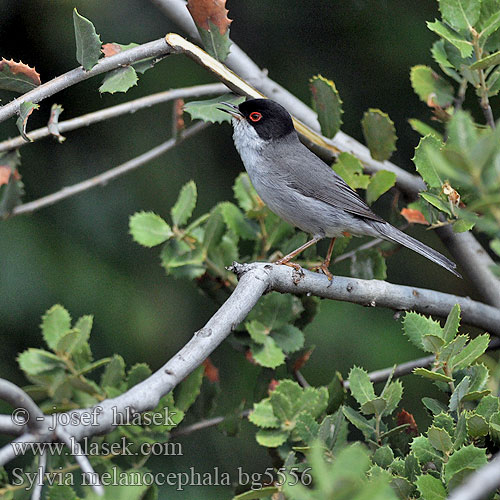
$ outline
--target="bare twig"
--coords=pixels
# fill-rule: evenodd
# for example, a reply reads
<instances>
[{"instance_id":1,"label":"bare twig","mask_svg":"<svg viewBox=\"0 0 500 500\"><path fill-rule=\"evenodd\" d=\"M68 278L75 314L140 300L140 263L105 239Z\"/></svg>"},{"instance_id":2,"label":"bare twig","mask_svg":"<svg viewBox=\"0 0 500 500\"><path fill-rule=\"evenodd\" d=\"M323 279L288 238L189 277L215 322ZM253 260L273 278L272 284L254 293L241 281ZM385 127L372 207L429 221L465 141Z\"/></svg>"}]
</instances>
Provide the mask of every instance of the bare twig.
<instances>
[{"instance_id":1,"label":"bare twig","mask_svg":"<svg viewBox=\"0 0 500 500\"><path fill-rule=\"evenodd\" d=\"M16 385L11 382L4 379L0 379L0 399L6 401L14 407L14 411L12 414L11 421L16 423L20 426L24 425L23 420L30 429L37 429L44 420L44 415L41 410L26 392Z\"/></svg>"},{"instance_id":2,"label":"bare twig","mask_svg":"<svg viewBox=\"0 0 500 500\"><path fill-rule=\"evenodd\" d=\"M192 136L208 126L208 123L199 122L187 129L177 138L171 138L158 146L122 164L92 178L62 189L56 192L28 203L25 203L14 208L11 214L13 216L30 213L97 186L101 186L118 177L135 169L167 152L184 140Z\"/></svg>"},{"instance_id":3,"label":"bare twig","mask_svg":"<svg viewBox=\"0 0 500 500\"><path fill-rule=\"evenodd\" d=\"M181 98L185 98L224 93L228 90L224 84L220 83L214 83L170 90L157 93L120 104L57 123L60 134L129 113L133 113L141 109L165 102ZM0 152L18 148L37 140L51 136L48 127L44 127L26 134L30 140L29 143L20 136L0 142Z\"/></svg>"},{"instance_id":4,"label":"bare twig","mask_svg":"<svg viewBox=\"0 0 500 500\"><path fill-rule=\"evenodd\" d=\"M43 450L39 455L38 465L36 474L38 479L35 481L31 497L31 500L40 500L43 486L43 479L44 479L47 462L47 453Z\"/></svg>"},{"instance_id":5,"label":"bare twig","mask_svg":"<svg viewBox=\"0 0 500 500\"><path fill-rule=\"evenodd\" d=\"M128 65L143 59L154 57L162 57L172 52L171 48L167 45L163 38L158 40L152 41L109 57L102 58L91 70L86 71L81 67L76 68L45 83L11 101L0 108L0 122L2 122L18 113L20 104L24 102L30 102L37 103L69 87L94 76L104 73L123 66Z\"/></svg>"},{"instance_id":6,"label":"bare twig","mask_svg":"<svg viewBox=\"0 0 500 500\"><path fill-rule=\"evenodd\" d=\"M55 433L58 439L62 441L68 448L71 454L75 459L80 468L86 477L86 483L90 485L96 494L100 496L104 496L104 490L100 482L99 476L94 470L87 457L84 453L79 443L75 440L59 425L55 428Z\"/></svg>"},{"instance_id":7,"label":"bare twig","mask_svg":"<svg viewBox=\"0 0 500 500\"><path fill-rule=\"evenodd\" d=\"M500 487L500 454L497 454L490 462L468 476L461 485L454 489L448 497L448 500L480 500L488 497L489 493L493 492Z\"/></svg>"}]
</instances>

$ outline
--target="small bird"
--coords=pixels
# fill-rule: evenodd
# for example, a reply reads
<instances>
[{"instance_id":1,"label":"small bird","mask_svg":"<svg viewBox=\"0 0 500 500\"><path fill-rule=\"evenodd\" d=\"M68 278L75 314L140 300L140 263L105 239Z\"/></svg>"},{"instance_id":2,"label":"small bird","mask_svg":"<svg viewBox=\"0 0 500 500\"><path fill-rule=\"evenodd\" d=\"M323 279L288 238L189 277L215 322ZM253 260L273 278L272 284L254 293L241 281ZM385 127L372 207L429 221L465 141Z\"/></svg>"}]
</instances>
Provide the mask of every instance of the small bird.
<instances>
[{"instance_id":1,"label":"small bird","mask_svg":"<svg viewBox=\"0 0 500 500\"><path fill-rule=\"evenodd\" d=\"M459 277L462 277L456 270L456 264L438 252L399 230L374 213L353 189L331 168L301 143L293 125L292 117L283 106L269 99L249 99L238 106L223 102L225 108L217 108L228 113L232 116L234 142L253 185L259 195L271 210L285 221L312 235L312 239L276 262L300 269L299 265L290 261L301 252L325 237L331 238L326 258L316 269L321 271L331 280L329 266L335 239L347 232L358 237L364 235L383 239L403 245L433 261Z\"/></svg>"}]
</instances>

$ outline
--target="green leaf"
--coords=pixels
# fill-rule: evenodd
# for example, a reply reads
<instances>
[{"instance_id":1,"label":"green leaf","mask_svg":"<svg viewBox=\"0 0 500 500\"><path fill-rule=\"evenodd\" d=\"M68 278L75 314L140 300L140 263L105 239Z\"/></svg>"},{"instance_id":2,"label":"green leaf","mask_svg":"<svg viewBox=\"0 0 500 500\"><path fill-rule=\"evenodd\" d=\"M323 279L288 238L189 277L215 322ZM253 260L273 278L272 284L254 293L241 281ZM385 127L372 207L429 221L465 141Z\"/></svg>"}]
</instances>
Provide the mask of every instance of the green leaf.
<instances>
[{"instance_id":1,"label":"green leaf","mask_svg":"<svg viewBox=\"0 0 500 500\"><path fill-rule=\"evenodd\" d=\"M18 363L22 371L23 371L28 375L41 375L39 374L50 372L55 369L65 367L64 362L57 356L47 351L40 349L30 348L20 354L17 358Z\"/></svg>"},{"instance_id":2,"label":"green leaf","mask_svg":"<svg viewBox=\"0 0 500 500\"><path fill-rule=\"evenodd\" d=\"M433 426L442 429L446 430L451 437L454 433L455 423L452 417L447 413L442 412L434 416L433 421Z\"/></svg>"},{"instance_id":3,"label":"green leaf","mask_svg":"<svg viewBox=\"0 0 500 500\"><path fill-rule=\"evenodd\" d=\"M83 67L87 72L96 65L101 55L101 41L99 36L96 32L95 28L91 21L80 15L75 8L73 11L73 16L76 44L76 59Z\"/></svg>"},{"instance_id":4,"label":"green leaf","mask_svg":"<svg viewBox=\"0 0 500 500\"><path fill-rule=\"evenodd\" d=\"M478 448L473 445L469 445L461 448L453 453L444 467L444 475L447 482L449 482L454 475L465 469L472 469L474 470L486 464L487 463L486 450Z\"/></svg>"},{"instance_id":5,"label":"green leaf","mask_svg":"<svg viewBox=\"0 0 500 500\"><path fill-rule=\"evenodd\" d=\"M350 371L348 378L349 384L349 388L353 397L354 397L360 406L367 402L375 399L376 397L373 386L366 371L362 368L354 366Z\"/></svg>"},{"instance_id":6,"label":"green leaf","mask_svg":"<svg viewBox=\"0 0 500 500\"><path fill-rule=\"evenodd\" d=\"M486 386L488 382L489 376L489 371L487 367L483 364L476 364L467 369L467 371L471 378L470 391L474 392L477 391L482 391Z\"/></svg>"},{"instance_id":7,"label":"green leaf","mask_svg":"<svg viewBox=\"0 0 500 500\"><path fill-rule=\"evenodd\" d=\"M435 22L426 22L428 28L449 42L459 50L462 57L467 58L471 56L473 51L473 47L471 42L467 41L462 35L449 28L444 24L438 20L433 21ZM445 105L440 103L443 107ZM450 103L451 101L447 102Z\"/></svg>"},{"instance_id":8,"label":"green leaf","mask_svg":"<svg viewBox=\"0 0 500 500\"><path fill-rule=\"evenodd\" d=\"M206 122L217 123L221 123L226 122L231 123L231 116L227 113L219 109L221 102L227 102L236 105L238 105L243 102L246 98L236 96L233 94L226 94L212 99L200 101L193 101L189 102L184 105L184 110L190 115L193 120L200 119Z\"/></svg>"},{"instance_id":9,"label":"green leaf","mask_svg":"<svg viewBox=\"0 0 500 500\"><path fill-rule=\"evenodd\" d=\"M1 186L0 187L0 219L9 215L13 209L21 203L22 197L24 194L23 183L12 175L13 170L11 170L11 174L7 183ZM4 157L0 157L1 161Z\"/></svg>"},{"instance_id":10,"label":"green leaf","mask_svg":"<svg viewBox=\"0 0 500 500\"><path fill-rule=\"evenodd\" d=\"M479 35L479 40L480 46L488 45L488 49L492 46L498 46L499 33L498 29L500 26L500 5L498 0L483 0L481 3L481 14L478 26L480 32ZM494 35L490 40L489 38L494 34Z\"/></svg>"},{"instance_id":11,"label":"green leaf","mask_svg":"<svg viewBox=\"0 0 500 500\"><path fill-rule=\"evenodd\" d=\"M21 103L19 109L19 116L16 122L16 125L20 133L24 140L30 142L31 140L26 134L26 130L28 118L34 110L39 109L39 105L28 101Z\"/></svg>"},{"instance_id":12,"label":"green leaf","mask_svg":"<svg viewBox=\"0 0 500 500\"><path fill-rule=\"evenodd\" d=\"M185 413L191 406L193 404L200 393L204 372L204 366L200 365L185 379L182 382L175 391L175 406Z\"/></svg>"},{"instance_id":13,"label":"green leaf","mask_svg":"<svg viewBox=\"0 0 500 500\"><path fill-rule=\"evenodd\" d=\"M301 330L296 327L289 324L285 325L278 330L272 332L272 337L279 348L287 354L295 352L301 349L304 345L304 335Z\"/></svg>"},{"instance_id":14,"label":"green leaf","mask_svg":"<svg viewBox=\"0 0 500 500\"><path fill-rule=\"evenodd\" d=\"M219 204L221 212L225 222L229 229L233 231L235 235L243 239L250 240L255 240L257 237L257 227L245 217L241 210L237 206L230 202L224 202Z\"/></svg>"},{"instance_id":15,"label":"green leaf","mask_svg":"<svg viewBox=\"0 0 500 500\"><path fill-rule=\"evenodd\" d=\"M252 412L249 414L248 419L253 424L262 428L278 428L280 425L280 420L274 415L272 406L269 398L268 398L254 404Z\"/></svg>"},{"instance_id":16,"label":"green leaf","mask_svg":"<svg viewBox=\"0 0 500 500\"><path fill-rule=\"evenodd\" d=\"M48 500L79 500L75 492L69 485L59 484L56 483L50 486L48 494Z\"/></svg>"},{"instance_id":17,"label":"green leaf","mask_svg":"<svg viewBox=\"0 0 500 500\"><path fill-rule=\"evenodd\" d=\"M225 230L223 218L221 211L218 205L210 212L210 216L206 224L203 242L203 247L207 252L216 247L220 243Z\"/></svg>"},{"instance_id":18,"label":"green leaf","mask_svg":"<svg viewBox=\"0 0 500 500\"><path fill-rule=\"evenodd\" d=\"M470 66L471 71L472 70L477 70L489 68L489 67L494 66L500 63L500 51L498 51L483 58L477 61Z\"/></svg>"},{"instance_id":19,"label":"green leaf","mask_svg":"<svg viewBox=\"0 0 500 500\"><path fill-rule=\"evenodd\" d=\"M473 221L469 221L465 219L460 219L453 222L452 227L454 233L459 233L466 232L470 230L475 226L475 222Z\"/></svg>"},{"instance_id":20,"label":"green leaf","mask_svg":"<svg viewBox=\"0 0 500 500\"><path fill-rule=\"evenodd\" d=\"M372 459L374 463L381 467L385 468L389 467L394 460L394 454L391 448L387 444L377 449L373 455Z\"/></svg>"},{"instance_id":21,"label":"green leaf","mask_svg":"<svg viewBox=\"0 0 500 500\"><path fill-rule=\"evenodd\" d=\"M428 439L431 445L437 450L442 452L446 454L452 449L452 442L451 437L445 429L439 428L432 425L428 430Z\"/></svg>"},{"instance_id":22,"label":"green leaf","mask_svg":"<svg viewBox=\"0 0 500 500\"><path fill-rule=\"evenodd\" d=\"M331 414L337 411L339 407L343 404L346 396L346 390L344 386L343 381L341 374L337 371L330 382L327 387L329 396L328 401L327 413Z\"/></svg>"},{"instance_id":23,"label":"green leaf","mask_svg":"<svg viewBox=\"0 0 500 500\"><path fill-rule=\"evenodd\" d=\"M191 216L196 204L197 198L197 190L195 182L191 180L183 186L175 204L171 210L172 223L177 226L181 226L187 223L187 222Z\"/></svg>"},{"instance_id":24,"label":"green leaf","mask_svg":"<svg viewBox=\"0 0 500 500\"><path fill-rule=\"evenodd\" d=\"M457 411L464 397L469 391L470 379L468 376L465 376L455 388L451 396L449 403L449 410L452 412Z\"/></svg>"},{"instance_id":25,"label":"green leaf","mask_svg":"<svg viewBox=\"0 0 500 500\"><path fill-rule=\"evenodd\" d=\"M386 272L387 268L385 260L381 253L376 249L372 248L370 249L362 250L355 253L351 259L350 273L354 277L365 279L375 279L384 280L387 276Z\"/></svg>"},{"instance_id":26,"label":"green leaf","mask_svg":"<svg viewBox=\"0 0 500 500\"><path fill-rule=\"evenodd\" d=\"M472 439L476 439L487 435L489 431L489 427L488 423L485 418L476 414L472 414L466 417L467 429L469 435Z\"/></svg>"},{"instance_id":27,"label":"green leaf","mask_svg":"<svg viewBox=\"0 0 500 500\"><path fill-rule=\"evenodd\" d=\"M173 236L173 233L170 227L160 216L155 214L152 212L145 212L138 212L131 216L129 220L129 231L135 241L140 244L146 247L152 247L161 244Z\"/></svg>"},{"instance_id":28,"label":"green leaf","mask_svg":"<svg viewBox=\"0 0 500 500\"><path fill-rule=\"evenodd\" d=\"M167 274L179 278L195 279L201 276L205 273L205 268L203 265L204 255L202 249L198 246L193 249L189 244L181 240L169 239L163 247L160 256L161 260L161 264L165 269ZM223 228L222 217L220 221Z\"/></svg>"},{"instance_id":29,"label":"green leaf","mask_svg":"<svg viewBox=\"0 0 500 500\"><path fill-rule=\"evenodd\" d=\"M329 138L333 138L339 130L342 123L342 116L343 112L341 99L333 81L327 79L320 75L316 75L310 81L310 88L313 99L313 109L317 112L322 134Z\"/></svg>"},{"instance_id":30,"label":"green leaf","mask_svg":"<svg viewBox=\"0 0 500 500\"><path fill-rule=\"evenodd\" d=\"M488 334L483 334L470 341L466 347L459 353L449 361L449 365L453 366L453 370L459 370L470 366L479 357L485 352L488 346L490 338Z\"/></svg>"},{"instance_id":31,"label":"green leaf","mask_svg":"<svg viewBox=\"0 0 500 500\"><path fill-rule=\"evenodd\" d=\"M261 366L274 369L285 362L285 356L282 350L277 346L275 342L271 337L267 336L263 343L253 346L251 350L254 360Z\"/></svg>"},{"instance_id":32,"label":"green leaf","mask_svg":"<svg viewBox=\"0 0 500 500\"><path fill-rule=\"evenodd\" d=\"M483 398L479 403L475 410L476 414L483 416L488 422L493 414L499 411L500 407L499 406L499 401L498 397L492 396L490 395Z\"/></svg>"},{"instance_id":33,"label":"green leaf","mask_svg":"<svg viewBox=\"0 0 500 500\"><path fill-rule=\"evenodd\" d=\"M454 450L460 449L465 443L468 439L467 433L466 424L465 412L462 412L459 416L457 421L455 433L454 438L455 436Z\"/></svg>"},{"instance_id":34,"label":"green leaf","mask_svg":"<svg viewBox=\"0 0 500 500\"><path fill-rule=\"evenodd\" d=\"M147 379L152 373L150 367L145 363L137 363L130 369L128 373L126 383L127 381L127 389L129 389L143 381Z\"/></svg>"},{"instance_id":35,"label":"green leaf","mask_svg":"<svg viewBox=\"0 0 500 500\"><path fill-rule=\"evenodd\" d=\"M371 109L365 112L361 123L364 137L373 159L380 161L388 160L392 154L396 149L396 142L397 138L394 124L387 114L378 109Z\"/></svg>"},{"instance_id":36,"label":"green leaf","mask_svg":"<svg viewBox=\"0 0 500 500\"><path fill-rule=\"evenodd\" d=\"M442 139L442 134L437 131L427 124L417 119L409 119L408 122L414 131L418 133L423 137L430 135L434 136L437 139L441 141Z\"/></svg>"},{"instance_id":37,"label":"green leaf","mask_svg":"<svg viewBox=\"0 0 500 500\"><path fill-rule=\"evenodd\" d=\"M500 443L500 412L496 412L491 415L489 422L489 433L491 437L496 443Z\"/></svg>"},{"instance_id":38,"label":"green leaf","mask_svg":"<svg viewBox=\"0 0 500 500\"><path fill-rule=\"evenodd\" d=\"M412 66L410 76L412 87L420 99L422 101L427 104L430 98L434 99L441 107L445 107L452 103L454 95L452 86L445 80L434 72L430 67L421 65Z\"/></svg>"},{"instance_id":39,"label":"green leaf","mask_svg":"<svg viewBox=\"0 0 500 500\"><path fill-rule=\"evenodd\" d=\"M363 167L360 161L350 153L343 152L339 154L336 162L332 167L335 172L343 178L352 189L357 189L359 188L366 189L369 183L371 178L369 175L363 174Z\"/></svg>"},{"instance_id":40,"label":"green leaf","mask_svg":"<svg viewBox=\"0 0 500 500\"><path fill-rule=\"evenodd\" d=\"M107 92L111 94L118 92L126 92L133 86L137 85L138 78L134 67L130 66L126 66L114 70L110 72L104 77L103 82L99 88L99 92L103 93Z\"/></svg>"},{"instance_id":41,"label":"green leaf","mask_svg":"<svg viewBox=\"0 0 500 500\"><path fill-rule=\"evenodd\" d=\"M441 402L437 400L432 398L425 397L421 399L424 405L432 414L437 415L448 410L447 406L445 405Z\"/></svg>"},{"instance_id":42,"label":"green leaf","mask_svg":"<svg viewBox=\"0 0 500 500\"><path fill-rule=\"evenodd\" d=\"M423 350L424 350L422 339L423 335L435 335L439 337L443 335L441 326L438 322L414 312L406 312L403 321L404 333L415 346Z\"/></svg>"},{"instance_id":43,"label":"green leaf","mask_svg":"<svg viewBox=\"0 0 500 500\"><path fill-rule=\"evenodd\" d=\"M403 386L400 380L397 380L390 383L385 389L382 395L387 404L386 408L383 413L384 416L388 416L395 410L399 403L402 397L403 391Z\"/></svg>"},{"instance_id":44,"label":"green leaf","mask_svg":"<svg viewBox=\"0 0 500 500\"><path fill-rule=\"evenodd\" d=\"M224 62L230 51L231 42L229 38L229 29L222 35L218 27L212 23L212 21L208 18L208 29L205 29L197 24L197 28L204 48L207 52L209 54L220 62Z\"/></svg>"},{"instance_id":45,"label":"green leaf","mask_svg":"<svg viewBox=\"0 0 500 500\"><path fill-rule=\"evenodd\" d=\"M266 487L261 487L257 490L250 490L241 494L234 496L232 500L255 500L272 497L275 493L279 492L279 488L275 486L264 486Z\"/></svg>"},{"instance_id":46,"label":"green leaf","mask_svg":"<svg viewBox=\"0 0 500 500\"><path fill-rule=\"evenodd\" d=\"M289 323L291 323L303 312L303 307L299 299L289 294L281 294L277 292L273 292L267 294L262 297L254 308L249 314L247 320L257 320L266 326L270 330L277 330Z\"/></svg>"},{"instance_id":47,"label":"green leaf","mask_svg":"<svg viewBox=\"0 0 500 500\"><path fill-rule=\"evenodd\" d=\"M373 425L364 417L358 412L352 408L345 406L342 407L342 412L349 422L361 431L366 439L375 439L375 429Z\"/></svg>"},{"instance_id":48,"label":"green leaf","mask_svg":"<svg viewBox=\"0 0 500 500\"><path fill-rule=\"evenodd\" d=\"M431 193L424 192L420 192L419 195L429 203L440 211L444 212L450 216L452 216L452 213L448 204L440 197Z\"/></svg>"},{"instance_id":49,"label":"green leaf","mask_svg":"<svg viewBox=\"0 0 500 500\"><path fill-rule=\"evenodd\" d=\"M260 429L256 434L256 439L258 443L262 446L273 448L280 446L285 443L288 438L289 432L276 429Z\"/></svg>"},{"instance_id":50,"label":"green leaf","mask_svg":"<svg viewBox=\"0 0 500 500\"><path fill-rule=\"evenodd\" d=\"M55 350L59 341L71 328L71 318L69 313L62 305L56 304L47 311L42 317L42 322L40 326L42 331L43 338L50 349Z\"/></svg>"},{"instance_id":51,"label":"green leaf","mask_svg":"<svg viewBox=\"0 0 500 500\"><path fill-rule=\"evenodd\" d=\"M491 241L490 242L490 247L493 252L498 256L500 257L500 239L495 239Z\"/></svg>"},{"instance_id":52,"label":"green leaf","mask_svg":"<svg viewBox=\"0 0 500 500\"><path fill-rule=\"evenodd\" d=\"M370 204L377 200L380 196L386 192L395 185L396 181L396 173L384 170L381 170L376 173L371 179L367 189L366 195L368 204Z\"/></svg>"},{"instance_id":53,"label":"green leaf","mask_svg":"<svg viewBox=\"0 0 500 500\"><path fill-rule=\"evenodd\" d=\"M253 341L259 344L264 344L270 332L270 330L265 325L260 322L255 320L245 322L245 327Z\"/></svg>"},{"instance_id":54,"label":"green leaf","mask_svg":"<svg viewBox=\"0 0 500 500\"><path fill-rule=\"evenodd\" d=\"M443 338L446 343L451 342L455 337L457 335L460 323L460 315L461 309L459 304L455 304L449 313L447 317L446 322L443 328Z\"/></svg>"},{"instance_id":55,"label":"green leaf","mask_svg":"<svg viewBox=\"0 0 500 500\"><path fill-rule=\"evenodd\" d=\"M478 132L473 120L469 112L461 111L460 110L455 112L447 126L448 135L447 148L455 149L462 153L465 157L474 147L478 140Z\"/></svg>"},{"instance_id":56,"label":"green leaf","mask_svg":"<svg viewBox=\"0 0 500 500\"><path fill-rule=\"evenodd\" d=\"M310 414L306 412L301 412L298 416L296 420L295 430L297 434L303 442L307 445L311 445L314 440L318 437L319 428L319 424L315 420Z\"/></svg>"},{"instance_id":57,"label":"green leaf","mask_svg":"<svg viewBox=\"0 0 500 500\"><path fill-rule=\"evenodd\" d=\"M438 353L438 352L443 345L444 341L440 336L432 335L424 335L422 338L422 342L424 350L428 352L434 353Z\"/></svg>"},{"instance_id":58,"label":"green leaf","mask_svg":"<svg viewBox=\"0 0 500 500\"><path fill-rule=\"evenodd\" d=\"M439 188L440 189L443 183L439 174L436 170L433 163L429 158L427 152L429 147L437 152L438 152L442 145L441 140L433 135L426 135L425 137L421 138L419 144L415 150L415 155L412 161L414 162L416 169L429 187Z\"/></svg>"},{"instance_id":59,"label":"green leaf","mask_svg":"<svg viewBox=\"0 0 500 500\"><path fill-rule=\"evenodd\" d=\"M61 353L71 354L78 351L82 349L83 345L87 343L88 337L75 328L75 329L69 331L63 335L57 344L55 351Z\"/></svg>"},{"instance_id":60,"label":"green leaf","mask_svg":"<svg viewBox=\"0 0 500 500\"><path fill-rule=\"evenodd\" d=\"M476 24L479 19L481 6L481 0L439 0L439 8L441 12L444 23L445 22L457 30L468 30Z\"/></svg>"},{"instance_id":61,"label":"green leaf","mask_svg":"<svg viewBox=\"0 0 500 500\"><path fill-rule=\"evenodd\" d=\"M437 478L429 474L428 474L418 476L415 482L417 488L423 500L445 500L447 496L447 493L445 488L441 481Z\"/></svg>"},{"instance_id":62,"label":"green leaf","mask_svg":"<svg viewBox=\"0 0 500 500\"><path fill-rule=\"evenodd\" d=\"M238 175L235 181L233 187L233 191L236 198L241 209L247 212L251 210L256 207L257 200L258 196L253 186L247 173L243 172Z\"/></svg>"},{"instance_id":63,"label":"green leaf","mask_svg":"<svg viewBox=\"0 0 500 500\"><path fill-rule=\"evenodd\" d=\"M383 415L385 412L387 404L385 400L381 397L377 397L372 400L366 402L361 405L361 412L367 415L371 414L378 415Z\"/></svg>"},{"instance_id":64,"label":"green leaf","mask_svg":"<svg viewBox=\"0 0 500 500\"><path fill-rule=\"evenodd\" d=\"M412 452L417 459L420 465L424 465L429 462L433 462L437 466L441 465L442 459L442 454L433 447L427 437L419 436L414 438L410 445Z\"/></svg>"},{"instance_id":65,"label":"green leaf","mask_svg":"<svg viewBox=\"0 0 500 500\"><path fill-rule=\"evenodd\" d=\"M107 365L101 377L100 384L102 388L113 387L111 388L116 388L120 387L122 383L125 379L125 363L123 359L119 354L115 354Z\"/></svg>"},{"instance_id":66,"label":"green leaf","mask_svg":"<svg viewBox=\"0 0 500 500\"><path fill-rule=\"evenodd\" d=\"M452 341L444 346L441 350L439 354L439 358L441 362L445 362L448 363L451 358L461 351L469 339L468 335L459 335Z\"/></svg>"},{"instance_id":67,"label":"green leaf","mask_svg":"<svg viewBox=\"0 0 500 500\"><path fill-rule=\"evenodd\" d=\"M93 323L93 316L91 315L84 315L78 319L74 326L76 330L77 329L88 339L90 336L91 331Z\"/></svg>"},{"instance_id":68,"label":"green leaf","mask_svg":"<svg viewBox=\"0 0 500 500\"><path fill-rule=\"evenodd\" d=\"M415 368L413 371L414 374L422 376L429 379L444 382L451 382L454 380L453 379L441 373L436 372L423 368Z\"/></svg>"}]
</instances>

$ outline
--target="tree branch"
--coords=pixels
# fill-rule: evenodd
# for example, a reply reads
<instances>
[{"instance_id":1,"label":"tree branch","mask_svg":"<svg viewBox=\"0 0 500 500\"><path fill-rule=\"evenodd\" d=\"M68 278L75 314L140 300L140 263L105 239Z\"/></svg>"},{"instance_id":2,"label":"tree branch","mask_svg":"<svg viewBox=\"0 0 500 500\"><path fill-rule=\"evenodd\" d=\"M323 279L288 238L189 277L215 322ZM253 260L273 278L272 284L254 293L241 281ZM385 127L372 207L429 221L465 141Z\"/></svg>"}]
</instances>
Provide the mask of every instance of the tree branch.
<instances>
[{"instance_id":1,"label":"tree branch","mask_svg":"<svg viewBox=\"0 0 500 500\"><path fill-rule=\"evenodd\" d=\"M158 146L126 162L103 173L86 180L60 190L51 194L33 201L19 205L12 210L10 216L13 216L30 213L97 186L101 186L118 177L135 169L160 156L179 144L184 140L194 135L210 125L207 123L199 122L187 129L176 138L171 138Z\"/></svg>"},{"instance_id":2,"label":"tree branch","mask_svg":"<svg viewBox=\"0 0 500 500\"><path fill-rule=\"evenodd\" d=\"M30 429L34 430L38 428L45 419L43 412L27 393L19 387L11 382L4 379L0 379L0 399L9 403L15 410L11 417L11 423L17 422L17 425L22 426L26 424Z\"/></svg>"},{"instance_id":3,"label":"tree branch","mask_svg":"<svg viewBox=\"0 0 500 500\"><path fill-rule=\"evenodd\" d=\"M221 83L214 83L170 90L153 94L94 112L63 121L59 122L58 129L61 134L70 131L129 113L133 113L138 110L158 104L182 98L196 97L215 94L221 94L228 91L227 87ZM0 152L6 151L21 147L32 142L52 135L47 127L42 127L27 134L30 142L25 141L22 136L19 136L0 142Z\"/></svg>"},{"instance_id":4,"label":"tree branch","mask_svg":"<svg viewBox=\"0 0 500 500\"><path fill-rule=\"evenodd\" d=\"M86 71L81 67L76 68L45 83L11 101L0 108L0 122L2 122L18 113L20 104L24 102L30 102L37 103L73 85L92 77L147 58L156 57L161 57L166 55L172 53L172 49L168 46L163 38L149 42L109 57L101 58L97 64L91 70Z\"/></svg>"},{"instance_id":5,"label":"tree branch","mask_svg":"<svg viewBox=\"0 0 500 500\"><path fill-rule=\"evenodd\" d=\"M43 450L39 455L39 459L38 463L37 472L38 476L40 479L35 482L31 496L31 500L40 500L43 486L43 478L45 477L45 473L47 462L47 453Z\"/></svg>"}]
</instances>

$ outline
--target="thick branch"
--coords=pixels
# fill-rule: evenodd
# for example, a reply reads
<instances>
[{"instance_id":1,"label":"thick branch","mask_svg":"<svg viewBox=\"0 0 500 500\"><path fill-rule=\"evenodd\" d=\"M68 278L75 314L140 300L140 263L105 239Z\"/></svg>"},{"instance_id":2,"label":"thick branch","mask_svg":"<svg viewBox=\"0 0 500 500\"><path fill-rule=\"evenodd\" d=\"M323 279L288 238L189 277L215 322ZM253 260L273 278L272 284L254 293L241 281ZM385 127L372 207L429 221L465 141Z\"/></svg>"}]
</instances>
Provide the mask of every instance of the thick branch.
<instances>
[{"instance_id":1,"label":"thick branch","mask_svg":"<svg viewBox=\"0 0 500 500\"><path fill-rule=\"evenodd\" d=\"M167 45L164 38L149 42L129 50L124 51L112 56L103 58L91 70L86 71L81 67L76 68L47 82L0 107L0 122L2 122L18 113L20 104L24 102L30 102L37 103L48 97L53 95L68 87L92 77L147 58L164 56L172 52L171 48Z\"/></svg>"},{"instance_id":2,"label":"thick branch","mask_svg":"<svg viewBox=\"0 0 500 500\"><path fill-rule=\"evenodd\" d=\"M9 403L14 409L14 413L12 414L11 421L17 421L18 425L23 426L23 420L30 429L36 429L44 419L44 414L38 406L26 392L16 385L4 379L0 379L0 399Z\"/></svg>"},{"instance_id":3,"label":"thick branch","mask_svg":"<svg viewBox=\"0 0 500 500\"><path fill-rule=\"evenodd\" d=\"M208 123L199 122L187 129L178 137L169 139L162 144L126 162L103 173L81 182L68 187L63 188L56 192L28 203L25 203L14 208L11 214L13 216L30 213L97 186L101 186L118 177L135 169L160 156L174 147L184 140L192 136L208 126Z\"/></svg>"},{"instance_id":4,"label":"thick branch","mask_svg":"<svg viewBox=\"0 0 500 500\"><path fill-rule=\"evenodd\" d=\"M181 98L185 98L224 93L228 90L224 84L220 83L214 83L184 88L174 89L157 93L130 101L71 119L59 122L58 129L61 134L83 127L109 119L117 117L127 113L133 113L141 109L165 102ZM20 136L0 142L0 152L15 149L40 139L51 136L48 127L44 127L26 134L30 140L29 143Z\"/></svg>"}]
</instances>

